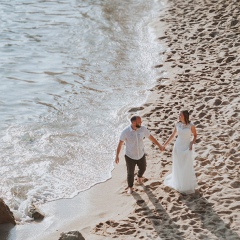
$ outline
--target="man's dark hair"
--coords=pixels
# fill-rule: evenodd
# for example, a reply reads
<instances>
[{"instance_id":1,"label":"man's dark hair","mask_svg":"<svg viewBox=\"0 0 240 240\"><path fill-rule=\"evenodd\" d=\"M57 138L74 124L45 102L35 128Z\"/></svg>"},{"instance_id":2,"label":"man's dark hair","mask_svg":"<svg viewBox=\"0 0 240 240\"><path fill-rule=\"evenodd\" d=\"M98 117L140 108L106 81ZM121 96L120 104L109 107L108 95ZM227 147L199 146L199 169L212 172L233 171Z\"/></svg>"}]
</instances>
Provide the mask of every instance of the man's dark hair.
<instances>
[{"instance_id":1,"label":"man's dark hair","mask_svg":"<svg viewBox=\"0 0 240 240\"><path fill-rule=\"evenodd\" d=\"M139 116L135 116L131 117L130 121L132 122L136 121Z\"/></svg>"}]
</instances>

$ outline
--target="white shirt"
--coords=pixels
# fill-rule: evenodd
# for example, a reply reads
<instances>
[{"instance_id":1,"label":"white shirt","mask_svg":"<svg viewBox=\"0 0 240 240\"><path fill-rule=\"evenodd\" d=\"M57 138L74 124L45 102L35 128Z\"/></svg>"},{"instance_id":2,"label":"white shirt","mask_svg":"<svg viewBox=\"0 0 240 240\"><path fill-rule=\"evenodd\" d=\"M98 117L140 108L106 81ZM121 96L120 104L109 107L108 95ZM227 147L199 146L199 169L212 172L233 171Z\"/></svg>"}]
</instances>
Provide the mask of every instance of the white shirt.
<instances>
[{"instance_id":1,"label":"white shirt","mask_svg":"<svg viewBox=\"0 0 240 240\"><path fill-rule=\"evenodd\" d=\"M136 160L138 160L142 158L144 154L144 147L143 140L146 136L147 138L150 136L150 132L149 131L145 126L140 126L142 127L135 129L137 130L133 130L131 126L128 126L128 127L124 129L120 136L120 140L125 142L126 144L126 152L125 154L130 158Z\"/></svg>"}]
</instances>

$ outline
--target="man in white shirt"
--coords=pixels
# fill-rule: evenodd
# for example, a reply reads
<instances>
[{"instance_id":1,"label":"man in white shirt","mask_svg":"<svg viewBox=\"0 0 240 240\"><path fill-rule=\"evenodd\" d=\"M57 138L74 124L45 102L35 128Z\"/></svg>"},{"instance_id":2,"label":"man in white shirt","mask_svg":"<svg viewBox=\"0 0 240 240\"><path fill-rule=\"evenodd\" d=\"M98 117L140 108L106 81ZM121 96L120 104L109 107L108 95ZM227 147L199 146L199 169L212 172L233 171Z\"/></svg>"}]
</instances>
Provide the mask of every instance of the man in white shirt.
<instances>
[{"instance_id":1,"label":"man in white shirt","mask_svg":"<svg viewBox=\"0 0 240 240\"><path fill-rule=\"evenodd\" d=\"M134 176L135 166L137 165L139 169L137 174L139 183L142 184L142 177L146 169L146 159L144 150L144 146L143 139L148 138L155 144L159 147L160 151L164 151L164 147L151 135L149 131L146 127L141 125L142 123L140 116L133 116L131 119L131 125L124 129L120 136L120 140L117 148L115 161L118 165L119 161L119 154L121 150L123 144L125 141L126 147L125 158L127 167L127 171L128 193L132 194L133 190Z\"/></svg>"}]
</instances>

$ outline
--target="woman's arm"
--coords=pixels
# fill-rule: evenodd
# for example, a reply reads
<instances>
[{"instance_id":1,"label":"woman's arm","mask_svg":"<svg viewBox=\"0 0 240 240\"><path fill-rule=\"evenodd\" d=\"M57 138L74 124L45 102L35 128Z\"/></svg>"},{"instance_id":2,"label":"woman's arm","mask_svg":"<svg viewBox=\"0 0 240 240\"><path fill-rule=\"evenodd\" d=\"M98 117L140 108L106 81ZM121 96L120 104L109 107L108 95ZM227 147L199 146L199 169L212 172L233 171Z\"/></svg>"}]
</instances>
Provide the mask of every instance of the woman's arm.
<instances>
[{"instance_id":1,"label":"woman's arm","mask_svg":"<svg viewBox=\"0 0 240 240\"><path fill-rule=\"evenodd\" d=\"M160 151L164 151L164 147L151 135L150 134L149 138L151 141L159 147Z\"/></svg>"},{"instance_id":2,"label":"woman's arm","mask_svg":"<svg viewBox=\"0 0 240 240\"><path fill-rule=\"evenodd\" d=\"M170 143L176 134L177 132L176 128L175 126L172 133L168 139L164 144L164 148Z\"/></svg>"},{"instance_id":3,"label":"woman's arm","mask_svg":"<svg viewBox=\"0 0 240 240\"><path fill-rule=\"evenodd\" d=\"M192 126L191 129L193 135L193 139L190 143L189 150L192 150L192 145L196 143L197 135L196 129L195 126Z\"/></svg>"}]
</instances>

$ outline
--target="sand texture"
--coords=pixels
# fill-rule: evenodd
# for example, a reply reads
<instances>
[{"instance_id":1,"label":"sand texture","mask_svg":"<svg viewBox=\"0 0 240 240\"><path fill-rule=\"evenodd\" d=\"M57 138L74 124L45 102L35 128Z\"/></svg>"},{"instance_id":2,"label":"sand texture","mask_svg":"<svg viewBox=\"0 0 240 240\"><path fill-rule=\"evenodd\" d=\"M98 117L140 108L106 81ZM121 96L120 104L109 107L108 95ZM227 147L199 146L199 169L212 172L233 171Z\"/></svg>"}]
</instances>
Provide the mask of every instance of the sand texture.
<instances>
[{"instance_id":1,"label":"sand texture","mask_svg":"<svg viewBox=\"0 0 240 240\"><path fill-rule=\"evenodd\" d=\"M161 26L165 25L165 29L159 32L158 41L166 47L166 51L160 53L164 58L159 60L159 65L155 66L159 71L158 85L153 89L148 101L140 112L144 123L155 137L163 144L171 133L180 110L184 109L191 110L191 121L195 124L198 134L196 149L195 169L199 186L196 193L185 196L163 185L164 178L171 170L171 154L173 143L168 146L165 152L160 153L158 149L149 142L146 142L148 164L143 186L135 185L135 191L129 198L131 203L128 215L117 213L106 221L101 221L90 231L99 239L176 239L220 239L235 240L240 239L240 128L240 96L240 2L236 0L191 0L170 0L168 5L155 24ZM119 199L125 195L126 180L119 191Z\"/></svg>"}]
</instances>

